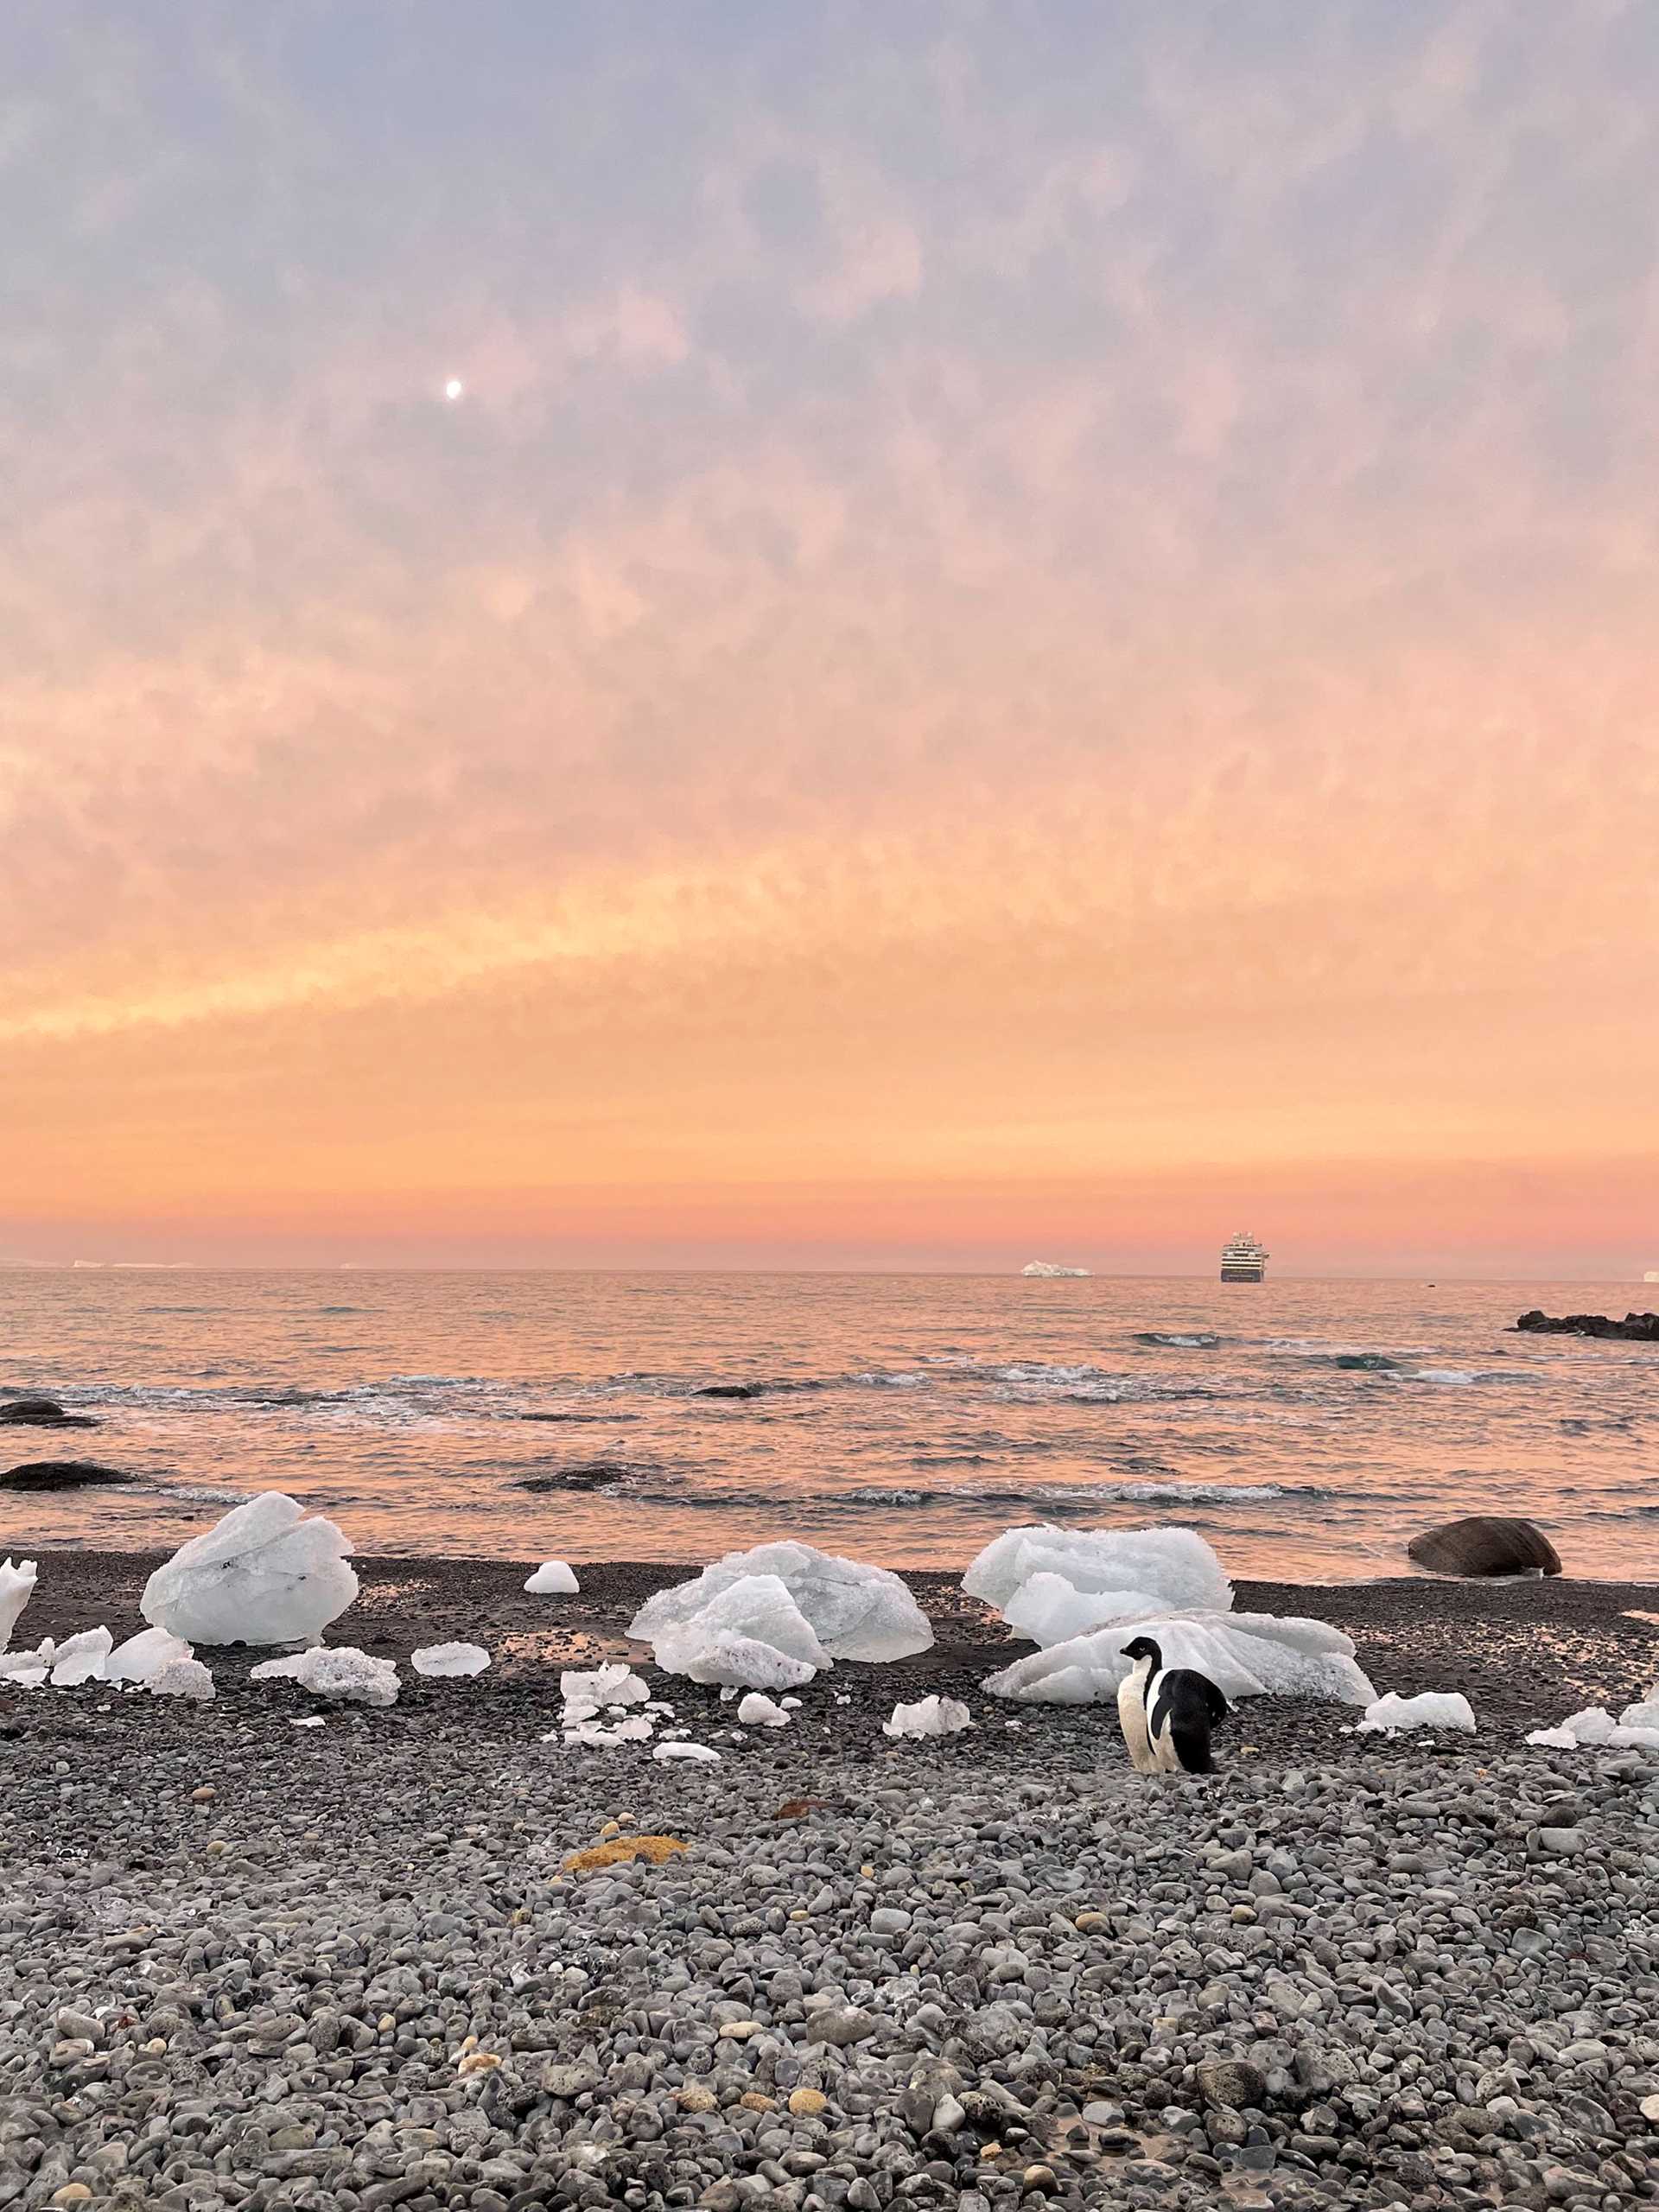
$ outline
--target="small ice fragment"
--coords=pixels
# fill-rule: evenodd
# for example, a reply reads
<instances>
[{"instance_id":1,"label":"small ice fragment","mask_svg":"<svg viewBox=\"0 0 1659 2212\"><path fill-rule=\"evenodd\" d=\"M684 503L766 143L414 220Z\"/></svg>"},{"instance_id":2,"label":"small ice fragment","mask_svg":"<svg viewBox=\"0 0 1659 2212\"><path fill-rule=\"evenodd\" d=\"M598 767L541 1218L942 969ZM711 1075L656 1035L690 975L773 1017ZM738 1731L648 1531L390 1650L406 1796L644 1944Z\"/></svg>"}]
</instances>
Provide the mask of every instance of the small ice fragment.
<instances>
[{"instance_id":1,"label":"small ice fragment","mask_svg":"<svg viewBox=\"0 0 1659 2212\"><path fill-rule=\"evenodd\" d=\"M649 1686L625 1662L611 1662L591 1670L564 1670L560 1676L561 1694L567 1703L594 1706L626 1705L647 1702L650 1696Z\"/></svg>"},{"instance_id":2,"label":"small ice fragment","mask_svg":"<svg viewBox=\"0 0 1659 2212\"><path fill-rule=\"evenodd\" d=\"M298 1728L310 1729L321 1727L326 1725L324 1715L311 1715L290 1719L289 1725Z\"/></svg>"},{"instance_id":3,"label":"small ice fragment","mask_svg":"<svg viewBox=\"0 0 1659 2212\"><path fill-rule=\"evenodd\" d=\"M785 1710L794 1710L801 1708L803 1701L798 1696L785 1695L778 1701Z\"/></svg>"},{"instance_id":4,"label":"small ice fragment","mask_svg":"<svg viewBox=\"0 0 1659 2212\"><path fill-rule=\"evenodd\" d=\"M39 1650L0 1654L0 1682L18 1688L35 1688L45 1684L49 1670L51 1645L49 1638Z\"/></svg>"},{"instance_id":5,"label":"small ice fragment","mask_svg":"<svg viewBox=\"0 0 1659 2212\"><path fill-rule=\"evenodd\" d=\"M789 1716L780 1705L760 1692L750 1692L742 1698L738 1707L738 1720L746 1726L782 1727L789 1725Z\"/></svg>"},{"instance_id":6,"label":"small ice fragment","mask_svg":"<svg viewBox=\"0 0 1659 2212\"><path fill-rule=\"evenodd\" d=\"M106 1625L74 1635L55 1648L50 1678L52 1687L70 1687L103 1677L104 1666L112 1649L113 1637Z\"/></svg>"},{"instance_id":7,"label":"small ice fragment","mask_svg":"<svg viewBox=\"0 0 1659 2212\"><path fill-rule=\"evenodd\" d=\"M849 1707L853 1700L849 1694L837 1694L835 1703L839 1707Z\"/></svg>"},{"instance_id":8,"label":"small ice fragment","mask_svg":"<svg viewBox=\"0 0 1659 2212\"><path fill-rule=\"evenodd\" d=\"M576 1594L579 1589L578 1580L570 1567L561 1560L546 1560L537 1568L523 1586L526 1593L537 1595Z\"/></svg>"},{"instance_id":9,"label":"small ice fragment","mask_svg":"<svg viewBox=\"0 0 1659 2212\"><path fill-rule=\"evenodd\" d=\"M708 1763L719 1763L721 1756L711 1747L687 1741L664 1741L655 1745L652 1755L654 1760L663 1762L683 1759Z\"/></svg>"},{"instance_id":10,"label":"small ice fragment","mask_svg":"<svg viewBox=\"0 0 1659 2212\"><path fill-rule=\"evenodd\" d=\"M486 1649L472 1643L452 1642L414 1650L411 1662L416 1674L435 1678L477 1675L489 1667L492 1659Z\"/></svg>"},{"instance_id":11,"label":"small ice fragment","mask_svg":"<svg viewBox=\"0 0 1659 2212\"><path fill-rule=\"evenodd\" d=\"M16 1624L34 1593L37 1577L37 1562L28 1559L16 1564L10 1555L0 1565L0 1655L7 1651Z\"/></svg>"},{"instance_id":12,"label":"small ice fragment","mask_svg":"<svg viewBox=\"0 0 1659 2212\"><path fill-rule=\"evenodd\" d=\"M251 1670L250 1680L289 1679L315 1694L334 1700L358 1702L375 1707L388 1707L397 1700L398 1688L397 1669L391 1662L373 1657L353 1647L317 1647L296 1656L264 1661Z\"/></svg>"},{"instance_id":13,"label":"small ice fragment","mask_svg":"<svg viewBox=\"0 0 1659 2212\"><path fill-rule=\"evenodd\" d=\"M913 1704L897 1704L890 1719L883 1724L883 1733L894 1738L938 1737L963 1731L972 1725L968 1707L962 1701L934 1694Z\"/></svg>"},{"instance_id":14,"label":"small ice fragment","mask_svg":"<svg viewBox=\"0 0 1659 2212\"><path fill-rule=\"evenodd\" d=\"M659 1700L652 1700L647 1702L645 1709L649 1713L672 1717L675 1708L671 1703Z\"/></svg>"},{"instance_id":15,"label":"small ice fragment","mask_svg":"<svg viewBox=\"0 0 1659 2212\"><path fill-rule=\"evenodd\" d=\"M739 1686L734 1683L727 1683L721 1687L719 1695L720 1700L722 1704L729 1702L739 1695Z\"/></svg>"},{"instance_id":16,"label":"small ice fragment","mask_svg":"<svg viewBox=\"0 0 1659 2212\"><path fill-rule=\"evenodd\" d=\"M307 1517L304 1508L283 1493L269 1491L232 1510L210 1530L187 1543L149 1578L139 1606L145 1619L196 1645L283 1644L314 1639L353 1601L359 1580L346 1561L347 1541L334 1522L320 1516Z\"/></svg>"},{"instance_id":17,"label":"small ice fragment","mask_svg":"<svg viewBox=\"0 0 1659 2212\"><path fill-rule=\"evenodd\" d=\"M1357 1726L1357 1732L1395 1733L1421 1728L1444 1729L1475 1733L1477 1722L1468 1699L1461 1694L1425 1693L1406 1698L1390 1692L1368 1706Z\"/></svg>"},{"instance_id":18,"label":"small ice fragment","mask_svg":"<svg viewBox=\"0 0 1659 2212\"><path fill-rule=\"evenodd\" d=\"M104 1668L104 1679L114 1682L147 1683L164 1668L193 1656L192 1647L162 1628L150 1628L136 1634L114 1649Z\"/></svg>"},{"instance_id":19,"label":"small ice fragment","mask_svg":"<svg viewBox=\"0 0 1659 2212\"><path fill-rule=\"evenodd\" d=\"M213 1676L207 1667L197 1659L188 1656L169 1662L144 1681L143 1688L151 1695L181 1697L200 1702L213 1701L217 1694Z\"/></svg>"}]
</instances>

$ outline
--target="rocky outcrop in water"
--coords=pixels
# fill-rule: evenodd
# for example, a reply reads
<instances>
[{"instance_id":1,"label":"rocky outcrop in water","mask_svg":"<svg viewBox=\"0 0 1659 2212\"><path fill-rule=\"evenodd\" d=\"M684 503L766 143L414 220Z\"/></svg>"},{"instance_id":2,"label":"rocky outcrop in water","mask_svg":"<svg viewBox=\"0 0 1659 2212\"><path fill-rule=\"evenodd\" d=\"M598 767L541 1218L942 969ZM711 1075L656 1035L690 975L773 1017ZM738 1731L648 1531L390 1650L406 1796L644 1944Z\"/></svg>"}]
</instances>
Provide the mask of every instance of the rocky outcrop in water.
<instances>
[{"instance_id":1,"label":"rocky outcrop in water","mask_svg":"<svg viewBox=\"0 0 1659 2212\"><path fill-rule=\"evenodd\" d=\"M1599 1314L1577 1314L1557 1318L1548 1316L1540 1309L1533 1309L1520 1316L1515 1326L1521 1332L1566 1334L1599 1338L1659 1343L1659 1313L1630 1312L1622 1321Z\"/></svg>"},{"instance_id":2,"label":"rocky outcrop in water","mask_svg":"<svg viewBox=\"0 0 1659 2212\"><path fill-rule=\"evenodd\" d=\"M57 1491L87 1486L129 1484L137 1478L129 1473L91 1462L46 1460L22 1464L0 1471L0 1489L21 1491Z\"/></svg>"},{"instance_id":3,"label":"rocky outcrop in water","mask_svg":"<svg viewBox=\"0 0 1659 2212\"><path fill-rule=\"evenodd\" d=\"M1408 1556L1432 1573L1463 1577L1510 1576L1533 1573L1560 1575L1563 1569L1557 1552L1544 1534L1529 1521L1499 1516L1469 1516L1438 1527L1412 1540L1408 1548Z\"/></svg>"},{"instance_id":4,"label":"rocky outcrop in water","mask_svg":"<svg viewBox=\"0 0 1659 2212\"><path fill-rule=\"evenodd\" d=\"M58 1402L42 1396L23 1396L0 1402L0 1425L90 1427L98 1424L93 1416L67 1413Z\"/></svg>"}]
</instances>

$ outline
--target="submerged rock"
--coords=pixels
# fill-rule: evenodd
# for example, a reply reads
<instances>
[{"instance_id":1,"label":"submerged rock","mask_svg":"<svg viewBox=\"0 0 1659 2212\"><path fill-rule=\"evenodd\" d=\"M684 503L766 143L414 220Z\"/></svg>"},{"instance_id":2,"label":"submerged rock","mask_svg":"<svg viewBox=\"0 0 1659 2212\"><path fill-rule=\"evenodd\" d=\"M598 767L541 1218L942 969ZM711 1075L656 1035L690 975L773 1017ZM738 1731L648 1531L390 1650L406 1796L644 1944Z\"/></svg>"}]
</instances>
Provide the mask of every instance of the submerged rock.
<instances>
[{"instance_id":1,"label":"submerged rock","mask_svg":"<svg viewBox=\"0 0 1659 2212\"><path fill-rule=\"evenodd\" d=\"M1540 1309L1532 1309L1519 1317L1515 1326L1521 1332L1569 1334L1592 1338L1659 1343L1659 1313L1629 1312L1622 1321L1600 1314L1576 1314L1561 1317L1548 1317Z\"/></svg>"},{"instance_id":2,"label":"submerged rock","mask_svg":"<svg viewBox=\"0 0 1659 2212\"><path fill-rule=\"evenodd\" d=\"M70 1460L43 1460L21 1464L0 1471L0 1488L21 1491L54 1491L88 1486L131 1484L137 1478L131 1474L95 1463Z\"/></svg>"},{"instance_id":3,"label":"submerged rock","mask_svg":"<svg viewBox=\"0 0 1659 2212\"><path fill-rule=\"evenodd\" d=\"M70 1413L55 1402L43 1396L27 1396L0 1402L0 1425L39 1426L89 1427L99 1425L94 1416Z\"/></svg>"},{"instance_id":4,"label":"submerged rock","mask_svg":"<svg viewBox=\"0 0 1659 2212\"><path fill-rule=\"evenodd\" d=\"M599 1490L629 1481L639 1471L628 1461L598 1460L570 1465L555 1471L517 1478L514 1486L530 1492Z\"/></svg>"},{"instance_id":5,"label":"submerged rock","mask_svg":"<svg viewBox=\"0 0 1659 2212\"><path fill-rule=\"evenodd\" d=\"M1470 1516L1434 1528L1413 1539L1407 1547L1408 1557L1433 1573L1471 1578L1541 1573L1552 1576L1562 1573L1561 1560L1547 1537L1530 1521L1501 1516Z\"/></svg>"}]
</instances>

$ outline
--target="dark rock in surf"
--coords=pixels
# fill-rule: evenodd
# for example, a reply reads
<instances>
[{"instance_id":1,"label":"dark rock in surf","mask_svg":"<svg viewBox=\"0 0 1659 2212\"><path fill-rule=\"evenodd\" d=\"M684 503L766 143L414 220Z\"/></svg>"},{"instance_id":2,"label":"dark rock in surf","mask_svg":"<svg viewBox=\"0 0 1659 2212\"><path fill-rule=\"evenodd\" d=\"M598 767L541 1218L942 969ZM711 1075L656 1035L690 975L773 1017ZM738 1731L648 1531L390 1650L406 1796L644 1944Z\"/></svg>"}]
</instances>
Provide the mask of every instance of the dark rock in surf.
<instances>
[{"instance_id":1,"label":"dark rock in surf","mask_svg":"<svg viewBox=\"0 0 1659 2212\"><path fill-rule=\"evenodd\" d=\"M1579 1314L1550 1318L1539 1309L1532 1309L1520 1316L1516 1325L1516 1332L1574 1335L1590 1338L1659 1344L1659 1313L1629 1312L1622 1322L1605 1315Z\"/></svg>"},{"instance_id":2,"label":"dark rock in surf","mask_svg":"<svg viewBox=\"0 0 1659 2212\"><path fill-rule=\"evenodd\" d=\"M1529 1521L1498 1516L1470 1516L1436 1528L1412 1540L1407 1548L1409 1557L1434 1573L1468 1578L1528 1574L1560 1575L1562 1571L1560 1557L1548 1538Z\"/></svg>"},{"instance_id":3,"label":"dark rock in surf","mask_svg":"<svg viewBox=\"0 0 1659 2212\"><path fill-rule=\"evenodd\" d=\"M137 1478L129 1473L90 1462L48 1460L22 1464L0 1471L0 1489L23 1491L57 1491L88 1486L130 1484Z\"/></svg>"},{"instance_id":4,"label":"dark rock in surf","mask_svg":"<svg viewBox=\"0 0 1659 2212\"><path fill-rule=\"evenodd\" d=\"M67 1413L58 1402L41 1396L24 1396L0 1403L0 1424L25 1426L88 1427L99 1425L93 1416Z\"/></svg>"},{"instance_id":5,"label":"dark rock in surf","mask_svg":"<svg viewBox=\"0 0 1659 2212\"><path fill-rule=\"evenodd\" d=\"M692 1395L699 1398L734 1400L753 1400L766 1395L767 1386L759 1383L717 1383L697 1388Z\"/></svg>"},{"instance_id":6,"label":"dark rock in surf","mask_svg":"<svg viewBox=\"0 0 1659 2212\"><path fill-rule=\"evenodd\" d=\"M613 1486L633 1478L638 1470L629 1463L602 1460L573 1465L550 1472L517 1478L514 1486L528 1491L541 1492L566 1490L593 1491Z\"/></svg>"}]
</instances>

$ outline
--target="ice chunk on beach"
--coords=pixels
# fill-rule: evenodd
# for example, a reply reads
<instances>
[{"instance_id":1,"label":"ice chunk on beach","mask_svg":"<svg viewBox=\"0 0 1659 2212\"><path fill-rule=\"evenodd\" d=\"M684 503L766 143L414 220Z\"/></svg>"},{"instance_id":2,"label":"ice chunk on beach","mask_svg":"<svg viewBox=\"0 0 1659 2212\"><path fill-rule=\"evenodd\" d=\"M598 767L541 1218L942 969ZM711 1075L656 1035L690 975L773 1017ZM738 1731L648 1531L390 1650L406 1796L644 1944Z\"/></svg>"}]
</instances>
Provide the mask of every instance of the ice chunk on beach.
<instances>
[{"instance_id":1,"label":"ice chunk on beach","mask_svg":"<svg viewBox=\"0 0 1659 2212\"><path fill-rule=\"evenodd\" d=\"M114 1682L146 1683L164 1668L193 1656L192 1646L162 1629L151 1628L137 1633L115 1648L103 1667L104 1679Z\"/></svg>"},{"instance_id":2,"label":"ice chunk on beach","mask_svg":"<svg viewBox=\"0 0 1659 2212\"><path fill-rule=\"evenodd\" d=\"M772 1699L759 1692L751 1692L743 1696L738 1706L737 1717L740 1723L746 1726L782 1727L790 1725L790 1714Z\"/></svg>"},{"instance_id":3,"label":"ice chunk on beach","mask_svg":"<svg viewBox=\"0 0 1659 2212\"><path fill-rule=\"evenodd\" d=\"M610 1662L591 1670L564 1670L560 1676L561 1697L569 1707L631 1706L649 1701L650 1686L625 1662Z\"/></svg>"},{"instance_id":4,"label":"ice chunk on beach","mask_svg":"<svg viewBox=\"0 0 1659 2212\"><path fill-rule=\"evenodd\" d=\"M893 1738L919 1738L941 1737L967 1729L971 1724L969 1709L962 1701L934 1694L913 1704L897 1704L890 1719L883 1724L883 1733Z\"/></svg>"},{"instance_id":5,"label":"ice chunk on beach","mask_svg":"<svg viewBox=\"0 0 1659 2212\"><path fill-rule=\"evenodd\" d=\"M972 1562L962 1580L964 1592L1004 1611L1019 1592L1038 1574L1056 1574L1082 1595L1132 1592L1145 1592L1150 1606L1166 1611L1227 1611L1233 1606L1233 1589L1213 1549L1192 1529L1173 1527L1133 1529L1066 1530L1048 1523L1012 1528L987 1546Z\"/></svg>"},{"instance_id":6,"label":"ice chunk on beach","mask_svg":"<svg viewBox=\"0 0 1659 2212\"><path fill-rule=\"evenodd\" d=\"M7 1651L17 1622L34 1593L37 1577L37 1563L29 1559L16 1564L9 1555L0 1565L0 1655Z\"/></svg>"},{"instance_id":7,"label":"ice chunk on beach","mask_svg":"<svg viewBox=\"0 0 1659 2212\"><path fill-rule=\"evenodd\" d=\"M1620 1713L1618 1723L1620 1727L1659 1730L1659 1686L1656 1686L1656 1692L1646 1700L1626 1707Z\"/></svg>"},{"instance_id":8,"label":"ice chunk on beach","mask_svg":"<svg viewBox=\"0 0 1659 2212\"><path fill-rule=\"evenodd\" d=\"M284 1679L295 1681L302 1689L334 1700L356 1702L376 1707L387 1707L397 1701L398 1682L395 1663L372 1656L354 1647L316 1647L294 1656L265 1661L251 1669L251 1681Z\"/></svg>"},{"instance_id":9,"label":"ice chunk on beach","mask_svg":"<svg viewBox=\"0 0 1659 2212\"><path fill-rule=\"evenodd\" d=\"M655 1761L665 1763L678 1760L686 1760L706 1763L720 1763L721 1754L710 1747L689 1741L664 1741L655 1745L652 1756Z\"/></svg>"},{"instance_id":10,"label":"ice chunk on beach","mask_svg":"<svg viewBox=\"0 0 1659 2212\"><path fill-rule=\"evenodd\" d=\"M20 1688L35 1688L45 1684L49 1672L54 1646L48 1638L39 1649L0 1654L0 1683Z\"/></svg>"},{"instance_id":11,"label":"ice chunk on beach","mask_svg":"<svg viewBox=\"0 0 1659 2212\"><path fill-rule=\"evenodd\" d=\"M1129 1589L1082 1592L1061 1574L1039 1571L1020 1586L1003 1610L1003 1618L1015 1631L1045 1647L1061 1643L1111 1624L1159 1610L1159 1599L1146 1592Z\"/></svg>"},{"instance_id":12,"label":"ice chunk on beach","mask_svg":"<svg viewBox=\"0 0 1659 2212\"><path fill-rule=\"evenodd\" d=\"M1629 1715L1643 1708L1630 1707L1618 1722L1606 1708L1593 1706L1570 1716L1559 1726L1530 1732L1525 1740L1530 1745L1564 1749L1592 1748L1659 1750L1659 1726L1630 1721Z\"/></svg>"},{"instance_id":13,"label":"ice chunk on beach","mask_svg":"<svg viewBox=\"0 0 1659 2212\"><path fill-rule=\"evenodd\" d=\"M198 1702L213 1701L217 1693L211 1672L202 1662L191 1656L175 1659L148 1677L143 1685L149 1695L183 1697Z\"/></svg>"},{"instance_id":14,"label":"ice chunk on beach","mask_svg":"<svg viewBox=\"0 0 1659 2212\"><path fill-rule=\"evenodd\" d=\"M1292 1617L1195 1612L1152 1615L1092 1632L1027 1656L984 1681L990 1694L1021 1701L1081 1704L1111 1700L1130 1665L1122 1649L1132 1636L1148 1636L1159 1644L1166 1666L1193 1668L1209 1676L1230 1700L1264 1694L1302 1695L1363 1706L1375 1702L1377 1692L1355 1662L1353 1640L1328 1624Z\"/></svg>"},{"instance_id":15,"label":"ice chunk on beach","mask_svg":"<svg viewBox=\"0 0 1659 2212\"><path fill-rule=\"evenodd\" d=\"M491 1665L491 1655L484 1647L467 1642L451 1642L414 1650L411 1662L416 1674L435 1678L477 1675Z\"/></svg>"},{"instance_id":16,"label":"ice chunk on beach","mask_svg":"<svg viewBox=\"0 0 1659 2212\"><path fill-rule=\"evenodd\" d=\"M888 1570L824 1553L804 1543L786 1540L726 1554L691 1580L656 1593L637 1614L628 1631L633 1637L655 1643L664 1630L686 1624L729 1587L749 1579L779 1580L830 1659L880 1663L914 1656L931 1647L932 1630L903 1580Z\"/></svg>"},{"instance_id":17,"label":"ice chunk on beach","mask_svg":"<svg viewBox=\"0 0 1659 2212\"><path fill-rule=\"evenodd\" d=\"M113 1647L113 1636L105 1625L74 1635L55 1647L49 1679L54 1688L71 1687L103 1677L105 1665Z\"/></svg>"},{"instance_id":18,"label":"ice chunk on beach","mask_svg":"<svg viewBox=\"0 0 1659 2212\"><path fill-rule=\"evenodd\" d=\"M702 1682L759 1689L791 1688L812 1679L817 1671L833 1663L783 1580L770 1573L743 1576L716 1592L690 1618L658 1627L655 1634L655 1657L664 1669Z\"/></svg>"},{"instance_id":19,"label":"ice chunk on beach","mask_svg":"<svg viewBox=\"0 0 1659 2212\"><path fill-rule=\"evenodd\" d=\"M207 1533L190 1541L149 1578L139 1606L146 1620L195 1645L274 1644L314 1642L358 1595L358 1579L346 1560L347 1541L334 1522L319 1516L307 1517L303 1507L283 1493L270 1491L231 1510Z\"/></svg>"},{"instance_id":20,"label":"ice chunk on beach","mask_svg":"<svg viewBox=\"0 0 1659 2212\"><path fill-rule=\"evenodd\" d=\"M524 1589L526 1593L537 1595L576 1594L579 1589L577 1578L569 1566L562 1560L554 1560L543 1562L524 1583Z\"/></svg>"},{"instance_id":21,"label":"ice chunk on beach","mask_svg":"<svg viewBox=\"0 0 1659 2212\"><path fill-rule=\"evenodd\" d=\"M1471 1705L1464 1694L1426 1693L1407 1697L1390 1692L1368 1707L1357 1726L1358 1732L1380 1732L1390 1734L1422 1728L1475 1732L1477 1725Z\"/></svg>"}]
</instances>

